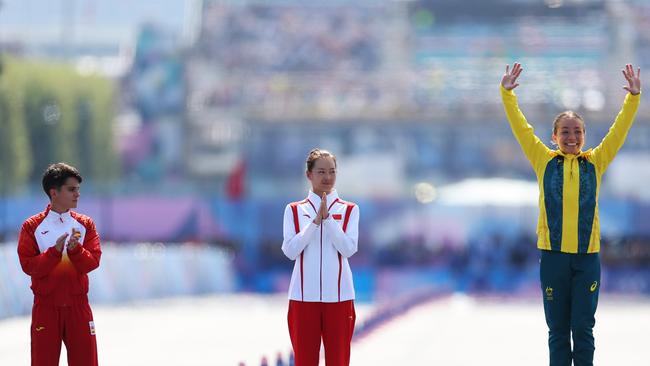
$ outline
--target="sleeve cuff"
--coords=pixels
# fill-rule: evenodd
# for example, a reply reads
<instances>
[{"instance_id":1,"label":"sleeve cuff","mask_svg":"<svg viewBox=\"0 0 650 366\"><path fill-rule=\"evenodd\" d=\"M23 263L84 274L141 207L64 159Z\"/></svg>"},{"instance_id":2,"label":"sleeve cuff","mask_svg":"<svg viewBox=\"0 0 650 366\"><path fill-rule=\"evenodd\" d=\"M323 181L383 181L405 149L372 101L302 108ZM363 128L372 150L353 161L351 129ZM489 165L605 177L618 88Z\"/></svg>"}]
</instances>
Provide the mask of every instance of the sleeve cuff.
<instances>
[{"instance_id":1,"label":"sleeve cuff","mask_svg":"<svg viewBox=\"0 0 650 366\"><path fill-rule=\"evenodd\" d=\"M81 251L81 244L78 244L74 249L70 250L67 251L68 255L76 255L80 253Z\"/></svg>"},{"instance_id":2,"label":"sleeve cuff","mask_svg":"<svg viewBox=\"0 0 650 366\"><path fill-rule=\"evenodd\" d=\"M503 85L499 84L499 87L502 95L513 96L515 96L514 90L508 90L503 87Z\"/></svg>"},{"instance_id":3,"label":"sleeve cuff","mask_svg":"<svg viewBox=\"0 0 650 366\"><path fill-rule=\"evenodd\" d=\"M305 233L308 234L315 230L320 226L316 224L312 221L307 226L305 230L306 230Z\"/></svg>"},{"instance_id":4,"label":"sleeve cuff","mask_svg":"<svg viewBox=\"0 0 650 366\"><path fill-rule=\"evenodd\" d=\"M334 227L338 227L340 228L341 226L335 222L337 221L332 218L332 215L331 215L326 219L322 220L322 225L326 225L329 228L333 226L331 225L337 225Z\"/></svg>"},{"instance_id":5,"label":"sleeve cuff","mask_svg":"<svg viewBox=\"0 0 650 366\"><path fill-rule=\"evenodd\" d=\"M60 259L62 256L62 252L60 252L53 246L49 248L48 248L46 252L45 251L46 255L47 255L51 257Z\"/></svg>"}]
</instances>

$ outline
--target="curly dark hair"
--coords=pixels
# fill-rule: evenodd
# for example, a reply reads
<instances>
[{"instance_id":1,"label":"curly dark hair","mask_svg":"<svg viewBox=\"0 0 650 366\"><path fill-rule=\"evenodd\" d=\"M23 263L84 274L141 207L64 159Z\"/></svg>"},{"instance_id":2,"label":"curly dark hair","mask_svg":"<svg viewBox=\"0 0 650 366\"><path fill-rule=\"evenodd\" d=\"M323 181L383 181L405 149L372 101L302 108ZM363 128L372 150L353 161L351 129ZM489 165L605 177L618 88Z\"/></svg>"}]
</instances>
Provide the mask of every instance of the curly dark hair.
<instances>
[{"instance_id":1,"label":"curly dark hair","mask_svg":"<svg viewBox=\"0 0 650 366\"><path fill-rule=\"evenodd\" d=\"M68 178L72 177L77 179L80 184L83 180L82 177L76 168L65 163L60 162L48 166L44 172L42 180L42 185L45 192L51 199L50 190L53 188L59 190L65 183Z\"/></svg>"}]
</instances>

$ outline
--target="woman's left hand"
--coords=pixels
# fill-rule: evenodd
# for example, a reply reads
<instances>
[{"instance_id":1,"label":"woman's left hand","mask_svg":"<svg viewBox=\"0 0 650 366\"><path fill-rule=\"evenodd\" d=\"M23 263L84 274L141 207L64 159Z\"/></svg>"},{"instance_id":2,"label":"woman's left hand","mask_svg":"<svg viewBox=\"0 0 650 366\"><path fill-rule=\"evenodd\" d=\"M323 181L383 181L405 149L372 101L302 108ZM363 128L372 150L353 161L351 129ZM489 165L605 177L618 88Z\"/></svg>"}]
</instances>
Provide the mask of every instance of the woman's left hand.
<instances>
[{"instance_id":1,"label":"woman's left hand","mask_svg":"<svg viewBox=\"0 0 650 366\"><path fill-rule=\"evenodd\" d=\"M637 68L637 72L635 76L634 67L630 64L627 64L622 72L624 76L628 83L628 86L624 86L623 88L633 95L638 95L641 89L640 74L640 68Z\"/></svg>"}]
</instances>

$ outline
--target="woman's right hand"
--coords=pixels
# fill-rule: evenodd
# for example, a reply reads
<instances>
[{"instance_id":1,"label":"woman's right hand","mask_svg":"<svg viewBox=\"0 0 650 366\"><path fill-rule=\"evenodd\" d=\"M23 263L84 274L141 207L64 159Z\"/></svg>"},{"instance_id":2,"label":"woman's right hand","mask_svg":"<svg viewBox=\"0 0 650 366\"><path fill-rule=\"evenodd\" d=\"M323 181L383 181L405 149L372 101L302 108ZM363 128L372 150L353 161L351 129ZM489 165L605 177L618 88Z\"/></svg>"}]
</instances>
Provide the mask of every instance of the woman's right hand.
<instances>
[{"instance_id":1,"label":"woman's right hand","mask_svg":"<svg viewBox=\"0 0 650 366\"><path fill-rule=\"evenodd\" d=\"M65 244L65 240L69 235L68 233L64 233L64 234L57 238L55 245L56 250L60 252L62 252Z\"/></svg>"},{"instance_id":2,"label":"woman's right hand","mask_svg":"<svg viewBox=\"0 0 650 366\"><path fill-rule=\"evenodd\" d=\"M327 196L324 192L321 198L321 203L317 213L317 217L313 221L316 225L320 225L323 219L327 219L329 215L327 204Z\"/></svg>"},{"instance_id":3,"label":"woman's right hand","mask_svg":"<svg viewBox=\"0 0 650 366\"><path fill-rule=\"evenodd\" d=\"M314 224L319 225L321 224L322 220L322 211L320 207L319 209L316 217L313 221Z\"/></svg>"},{"instance_id":4,"label":"woman's right hand","mask_svg":"<svg viewBox=\"0 0 650 366\"><path fill-rule=\"evenodd\" d=\"M504 89L508 90L512 90L518 86L517 80L523 70L520 63L515 62L511 71L510 69L510 65L506 65L506 70L501 82Z\"/></svg>"}]
</instances>

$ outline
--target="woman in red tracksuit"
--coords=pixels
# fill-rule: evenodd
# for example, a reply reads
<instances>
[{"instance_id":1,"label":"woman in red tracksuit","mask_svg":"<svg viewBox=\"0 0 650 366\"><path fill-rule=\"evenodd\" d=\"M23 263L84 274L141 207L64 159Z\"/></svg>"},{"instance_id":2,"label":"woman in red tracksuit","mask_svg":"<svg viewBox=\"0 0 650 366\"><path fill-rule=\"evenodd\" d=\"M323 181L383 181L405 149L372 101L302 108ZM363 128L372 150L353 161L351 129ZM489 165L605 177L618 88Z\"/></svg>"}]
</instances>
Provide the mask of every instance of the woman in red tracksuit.
<instances>
[{"instance_id":1,"label":"woman in red tracksuit","mask_svg":"<svg viewBox=\"0 0 650 366\"><path fill-rule=\"evenodd\" d=\"M101 255L100 241L92 218L70 210L76 207L80 195L79 190L82 178L76 168L63 163L49 165L43 176L43 188L51 202L44 211L29 218L25 221L20 232L17 249L21 266L24 272L31 277L31 288L34 294L31 330L31 366L58 366L62 342L66 345L68 366L96 366L98 362L94 320L87 296L89 283L87 274L99 266Z\"/></svg>"},{"instance_id":2,"label":"woman in red tracksuit","mask_svg":"<svg viewBox=\"0 0 650 366\"><path fill-rule=\"evenodd\" d=\"M327 366L348 366L350 358L350 346L356 318L354 306L354 287L348 258L356 252L358 247L358 233L359 209L357 205L340 199L335 189L337 168L336 157L328 151L315 149L310 152L306 162L306 176L311 184L311 190L304 200L288 204L285 209L283 230L284 238L282 249L285 255L295 262L289 289L288 327L295 357L295 366L318 366L322 338Z\"/></svg>"}]
</instances>

